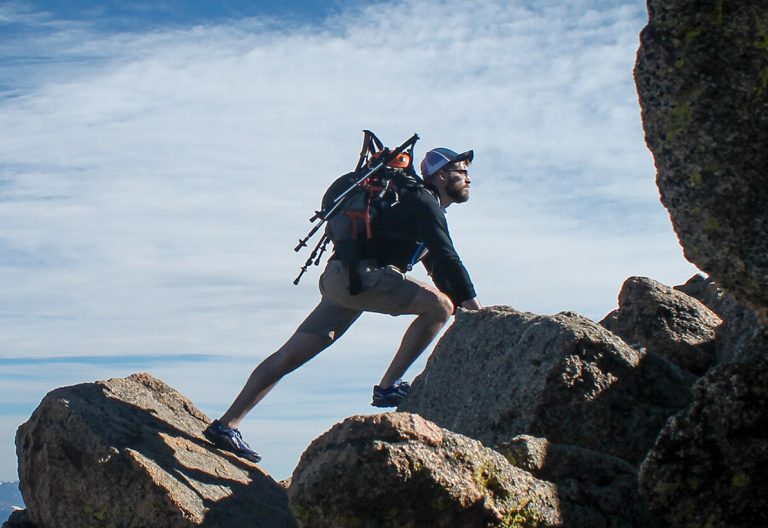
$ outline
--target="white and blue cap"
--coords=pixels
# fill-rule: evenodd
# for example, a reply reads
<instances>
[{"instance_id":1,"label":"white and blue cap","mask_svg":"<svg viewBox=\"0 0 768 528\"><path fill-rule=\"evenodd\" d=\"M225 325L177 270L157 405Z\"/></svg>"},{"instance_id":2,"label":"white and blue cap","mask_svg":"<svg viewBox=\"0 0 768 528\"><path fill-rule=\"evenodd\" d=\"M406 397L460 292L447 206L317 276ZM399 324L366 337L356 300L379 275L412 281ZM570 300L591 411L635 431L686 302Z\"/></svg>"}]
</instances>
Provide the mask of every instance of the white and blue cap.
<instances>
[{"instance_id":1,"label":"white and blue cap","mask_svg":"<svg viewBox=\"0 0 768 528\"><path fill-rule=\"evenodd\" d=\"M433 175L449 164L464 161L471 162L474 156L473 149L459 154L449 149L440 147L430 150L426 154L420 165L420 169L423 177L427 178Z\"/></svg>"}]
</instances>

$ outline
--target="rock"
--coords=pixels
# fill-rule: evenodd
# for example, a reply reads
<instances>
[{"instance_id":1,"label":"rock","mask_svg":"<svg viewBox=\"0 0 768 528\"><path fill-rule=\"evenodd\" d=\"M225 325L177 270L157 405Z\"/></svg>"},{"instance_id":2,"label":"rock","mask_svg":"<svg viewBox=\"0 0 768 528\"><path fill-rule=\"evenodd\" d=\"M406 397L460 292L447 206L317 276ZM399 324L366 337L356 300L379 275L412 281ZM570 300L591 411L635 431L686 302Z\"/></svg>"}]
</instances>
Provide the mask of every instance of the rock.
<instances>
[{"instance_id":1,"label":"rock","mask_svg":"<svg viewBox=\"0 0 768 528\"><path fill-rule=\"evenodd\" d=\"M745 0L737 2L678 0L648 0L649 22L642 32L635 70L635 80L639 95L647 144L654 155L661 200L670 213L673 225L688 258L749 307L758 311L766 325L768 298L768 183L765 176L768 159L768 4L762 0Z\"/></svg>"},{"instance_id":2,"label":"rock","mask_svg":"<svg viewBox=\"0 0 768 528\"><path fill-rule=\"evenodd\" d=\"M718 285L710 278L698 274L689 279L686 283L675 288L700 301L723 320L723 324L717 329L716 350L717 362L735 361L744 362L765 359L768 353L768 336L765 329L761 326L756 313L740 303L729 293Z\"/></svg>"},{"instance_id":3,"label":"rock","mask_svg":"<svg viewBox=\"0 0 768 528\"><path fill-rule=\"evenodd\" d=\"M111 526L128 528L153 527L288 527L296 525L288 510L286 492L256 465L214 448L201 435L209 420L190 401L167 385L147 374L136 374L128 377L55 389L45 397L28 422L19 427L16 438L21 489L31 522L41 528Z\"/></svg>"},{"instance_id":4,"label":"rock","mask_svg":"<svg viewBox=\"0 0 768 528\"><path fill-rule=\"evenodd\" d=\"M619 297L619 307L599 323L634 347L641 348L666 358L682 368L701 376L714 364L717 332L723 321L698 300L682 292L645 277L630 277L624 282Z\"/></svg>"},{"instance_id":5,"label":"rock","mask_svg":"<svg viewBox=\"0 0 768 528\"><path fill-rule=\"evenodd\" d=\"M667 526L704 526L714 528L751 528L768 524L768 411L768 362L754 363L731 363L716 367L693 387L694 400L690 407L669 421L640 469L640 486L652 512Z\"/></svg>"},{"instance_id":6,"label":"rock","mask_svg":"<svg viewBox=\"0 0 768 528\"><path fill-rule=\"evenodd\" d=\"M414 382L410 393L397 410L417 413L445 428L479 440L488 446L498 445L522 434L544 437L555 443L570 444L613 455L636 464L642 460L669 416L684 407L689 402L689 387L695 378L662 358L633 349L616 336L594 322L572 313L543 317L498 305L475 312L461 312L436 347L423 372Z\"/></svg>"},{"instance_id":7,"label":"rock","mask_svg":"<svg viewBox=\"0 0 768 528\"><path fill-rule=\"evenodd\" d=\"M291 509L302 527L323 528L354 527L358 528L483 527L535 526L539 527L562 526L555 486L537 479L508 463L503 456L473 440L444 430L416 415L405 413L388 413L377 415L352 417L336 425L307 448L293 474L289 493Z\"/></svg>"},{"instance_id":8,"label":"rock","mask_svg":"<svg viewBox=\"0 0 768 528\"><path fill-rule=\"evenodd\" d=\"M565 526L598 528L603 527L630 528L652 528L655 524L639 494L637 482L637 467L618 458L578 447L551 443L546 439L523 434L496 448L512 464L531 473L534 477L552 482L556 485L564 519L568 521Z\"/></svg>"},{"instance_id":9,"label":"rock","mask_svg":"<svg viewBox=\"0 0 768 528\"><path fill-rule=\"evenodd\" d=\"M720 287L710 278L705 277L701 274L695 274L682 285L674 286L674 289L682 292L691 297L697 299L720 317L725 323L733 317L728 317L734 309L746 309L722 288Z\"/></svg>"},{"instance_id":10,"label":"rock","mask_svg":"<svg viewBox=\"0 0 768 528\"><path fill-rule=\"evenodd\" d=\"M26 509L17 509L12 512L6 521L2 524L2 528L36 528L30 523L29 519L28 514Z\"/></svg>"}]
</instances>

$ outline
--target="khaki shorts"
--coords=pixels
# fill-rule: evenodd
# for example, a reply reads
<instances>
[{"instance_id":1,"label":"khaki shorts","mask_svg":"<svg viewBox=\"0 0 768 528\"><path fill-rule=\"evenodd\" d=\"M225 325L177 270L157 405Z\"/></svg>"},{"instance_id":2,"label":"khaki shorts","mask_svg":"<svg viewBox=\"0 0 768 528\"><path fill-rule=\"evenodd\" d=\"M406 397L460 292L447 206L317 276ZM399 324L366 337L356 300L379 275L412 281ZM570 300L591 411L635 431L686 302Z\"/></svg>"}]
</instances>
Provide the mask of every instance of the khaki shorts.
<instances>
[{"instance_id":1,"label":"khaki shorts","mask_svg":"<svg viewBox=\"0 0 768 528\"><path fill-rule=\"evenodd\" d=\"M327 337L332 340L338 339L364 311L387 314L395 316L409 313L408 309L416 296L422 290L431 291L425 284L408 277L393 266L379 267L372 261L363 261L358 268L364 290L356 295L350 295L348 291L349 279L347 268L338 260L330 260L319 280L319 288L322 296L319 304L300 326L297 331Z\"/></svg>"}]
</instances>

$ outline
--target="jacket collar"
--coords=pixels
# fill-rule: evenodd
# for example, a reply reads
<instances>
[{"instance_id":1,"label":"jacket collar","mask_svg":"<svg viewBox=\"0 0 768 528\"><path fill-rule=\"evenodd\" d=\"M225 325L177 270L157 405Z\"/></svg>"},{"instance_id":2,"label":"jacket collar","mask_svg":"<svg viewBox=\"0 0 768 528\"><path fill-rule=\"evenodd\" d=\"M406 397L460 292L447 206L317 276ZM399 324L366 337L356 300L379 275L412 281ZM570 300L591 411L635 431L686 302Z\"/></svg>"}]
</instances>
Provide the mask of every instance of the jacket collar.
<instances>
[{"instance_id":1,"label":"jacket collar","mask_svg":"<svg viewBox=\"0 0 768 528\"><path fill-rule=\"evenodd\" d=\"M436 200L441 209L445 214L447 211L445 207L443 207L440 198L440 194L438 190L435 186L430 183L425 183L424 186L433 196Z\"/></svg>"}]
</instances>

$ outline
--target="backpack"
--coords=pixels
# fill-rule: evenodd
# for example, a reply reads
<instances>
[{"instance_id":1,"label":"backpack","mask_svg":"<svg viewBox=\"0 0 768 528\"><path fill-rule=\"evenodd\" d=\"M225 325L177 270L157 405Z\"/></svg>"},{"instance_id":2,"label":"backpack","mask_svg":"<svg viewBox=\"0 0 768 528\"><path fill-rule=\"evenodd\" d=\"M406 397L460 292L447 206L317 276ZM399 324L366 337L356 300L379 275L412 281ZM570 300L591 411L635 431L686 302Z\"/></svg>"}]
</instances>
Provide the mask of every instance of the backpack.
<instances>
[{"instance_id":1,"label":"backpack","mask_svg":"<svg viewBox=\"0 0 768 528\"><path fill-rule=\"evenodd\" d=\"M333 243L335 255L348 267L350 275L350 294L354 295L364 290L356 267L360 261L375 256L375 237L372 227L377 217L384 214L399 201L401 192L423 187L421 179L417 176L413 167L413 148L419 137L415 134L404 143L392 151L384 147L380 140L370 130L365 130L362 150L355 170L339 177L329 187L321 200L321 211L316 211L310 222L320 221L294 249L298 252L314 234L325 224L324 233L294 282L296 285L311 264L318 265L329 241Z\"/></svg>"}]
</instances>

